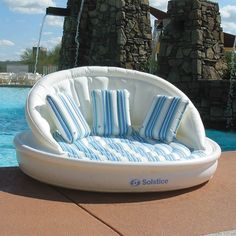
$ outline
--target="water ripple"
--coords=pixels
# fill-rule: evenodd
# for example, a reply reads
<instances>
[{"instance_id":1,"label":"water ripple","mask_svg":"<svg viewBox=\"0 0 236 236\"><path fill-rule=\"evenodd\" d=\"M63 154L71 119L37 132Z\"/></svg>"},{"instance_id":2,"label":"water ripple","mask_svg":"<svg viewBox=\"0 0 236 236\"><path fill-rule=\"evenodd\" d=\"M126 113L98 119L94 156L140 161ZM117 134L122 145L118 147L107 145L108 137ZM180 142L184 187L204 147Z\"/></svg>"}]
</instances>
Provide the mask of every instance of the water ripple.
<instances>
[{"instance_id":1,"label":"water ripple","mask_svg":"<svg viewBox=\"0 0 236 236\"><path fill-rule=\"evenodd\" d=\"M0 87L0 102L1 100L0 107L0 167L7 166L18 166L16 158L15 149L13 144L13 140L15 135L20 132L29 129L26 121L24 107L26 99L29 89L27 88L12 88Z\"/></svg>"}]
</instances>

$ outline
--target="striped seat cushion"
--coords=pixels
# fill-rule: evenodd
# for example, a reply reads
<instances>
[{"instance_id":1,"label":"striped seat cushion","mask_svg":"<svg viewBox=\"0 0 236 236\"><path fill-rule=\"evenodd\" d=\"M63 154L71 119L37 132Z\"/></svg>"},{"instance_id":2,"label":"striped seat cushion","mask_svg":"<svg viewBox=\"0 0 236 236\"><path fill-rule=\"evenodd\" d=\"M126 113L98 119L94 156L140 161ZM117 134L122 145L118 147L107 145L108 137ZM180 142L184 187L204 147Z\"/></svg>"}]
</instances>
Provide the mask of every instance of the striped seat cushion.
<instances>
[{"instance_id":1,"label":"striped seat cushion","mask_svg":"<svg viewBox=\"0 0 236 236\"><path fill-rule=\"evenodd\" d=\"M46 100L47 105L49 109L50 114L54 122L57 129L66 142L71 143L80 138L87 137L90 133L90 129L80 110L78 106L73 100L70 96L63 93L57 93L59 94L51 95L47 95Z\"/></svg>"},{"instance_id":2,"label":"striped seat cushion","mask_svg":"<svg viewBox=\"0 0 236 236\"><path fill-rule=\"evenodd\" d=\"M159 96L154 97L153 101L149 110L145 118L142 126L140 130L140 134L142 137L146 137L155 139L160 140L167 143L172 142L176 136L176 133L183 115L189 102L179 97L173 97L163 96L157 95Z\"/></svg>"},{"instance_id":3,"label":"striped seat cushion","mask_svg":"<svg viewBox=\"0 0 236 236\"><path fill-rule=\"evenodd\" d=\"M91 136L81 139L79 139L72 144L66 143L61 136L57 133L54 134L54 137L61 147L67 153L68 157L77 159L86 160L98 161L121 162L163 162L168 161L168 162L185 160L189 160L206 157L205 151L197 150L192 150L188 148L182 144L177 142L172 142L169 144L164 143L151 139L141 138L138 132L134 132L132 135L124 137L111 137Z\"/></svg>"},{"instance_id":4,"label":"striped seat cushion","mask_svg":"<svg viewBox=\"0 0 236 236\"><path fill-rule=\"evenodd\" d=\"M129 92L126 90L93 90L91 93L92 102L93 110L93 133L97 135L103 136L120 135L128 135L131 131L131 124L129 106Z\"/></svg>"}]
</instances>

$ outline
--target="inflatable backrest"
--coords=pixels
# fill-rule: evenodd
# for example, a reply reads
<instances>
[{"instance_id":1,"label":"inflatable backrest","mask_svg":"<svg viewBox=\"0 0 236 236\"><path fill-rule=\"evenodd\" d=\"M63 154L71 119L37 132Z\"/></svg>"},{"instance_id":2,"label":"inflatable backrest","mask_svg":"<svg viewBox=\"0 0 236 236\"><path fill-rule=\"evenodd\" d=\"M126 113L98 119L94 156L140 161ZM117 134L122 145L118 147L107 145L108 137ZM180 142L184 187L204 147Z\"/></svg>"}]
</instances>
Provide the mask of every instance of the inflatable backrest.
<instances>
[{"instance_id":1,"label":"inflatable backrest","mask_svg":"<svg viewBox=\"0 0 236 236\"><path fill-rule=\"evenodd\" d=\"M94 66L90 67L80 67L53 73L46 76L36 83L29 94L27 101L26 115L29 124L35 137L46 147L57 153L61 152L60 148L53 138L51 133L56 129L48 114L48 109L46 105L46 95L60 92L64 92L70 95L78 103L83 114L90 126L92 123L92 109L90 93L93 89L127 89L130 93L130 106L131 122L134 127L140 127L155 95L160 95L179 96L189 100L185 94L168 82L154 75L136 71L113 67L99 67ZM204 149L205 139L205 131L199 113L190 101L189 105L182 119L177 135L177 139L189 146L195 149Z\"/></svg>"}]
</instances>

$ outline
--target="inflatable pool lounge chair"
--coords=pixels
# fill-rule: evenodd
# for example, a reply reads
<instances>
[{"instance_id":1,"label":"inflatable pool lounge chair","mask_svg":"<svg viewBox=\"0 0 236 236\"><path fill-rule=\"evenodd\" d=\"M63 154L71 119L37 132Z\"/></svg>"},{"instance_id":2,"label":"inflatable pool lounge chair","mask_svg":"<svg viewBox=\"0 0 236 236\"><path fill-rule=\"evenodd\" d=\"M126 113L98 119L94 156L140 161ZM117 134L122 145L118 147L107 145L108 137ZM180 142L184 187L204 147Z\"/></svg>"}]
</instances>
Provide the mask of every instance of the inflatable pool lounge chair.
<instances>
[{"instance_id":1,"label":"inflatable pool lounge chair","mask_svg":"<svg viewBox=\"0 0 236 236\"><path fill-rule=\"evenodd\" d=\"M14 139L19 167L26 174L40 181L54 185L74 189L107 192L137 192L166 191L186 188L199 185L211 179L216 170L221 151L220 146L205 136L205 130L198 111L185 94L168 82L154 75L136 71L113 67L94 67L80 67L57 72L47 75L37 82L28 95L26 106L26 116L30 131L20 133Z\"/></svg>"}]
</instances>

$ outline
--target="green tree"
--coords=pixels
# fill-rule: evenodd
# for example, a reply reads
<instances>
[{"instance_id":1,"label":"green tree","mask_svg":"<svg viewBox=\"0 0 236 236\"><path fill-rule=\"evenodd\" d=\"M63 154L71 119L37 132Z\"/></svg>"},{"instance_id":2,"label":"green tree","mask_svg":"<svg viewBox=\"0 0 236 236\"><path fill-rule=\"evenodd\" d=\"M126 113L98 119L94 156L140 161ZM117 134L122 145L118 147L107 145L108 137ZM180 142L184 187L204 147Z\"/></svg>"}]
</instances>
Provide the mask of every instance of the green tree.
<instances>
[{"instance_id":1,"label":"green tree","mask_svg":"<svg viewBox=\"0 0 236 236\"><path fill-rule=\"evenodd\" d=\"M59 55L61 46L62 45L58 44L51 50L47 52L43 51L44 50L39 50L38 60L37 67L37 72L42 73L43 73L43 66L46 66L53 65L57 66L59 62ZM21 63L29 65L31 69L29 70L32 72L34 71L34 67L36 60L36 47L35 49L31 49L27 48L20 56L20 59Z\"/></svg>"},{"instance_id":2,"label":"green tree","mask_svg":"<svg viewBox=\"0 0 236 236\"><path fill-rule=\"evenodd\" d=\"M236 79L236 56L234 57L234 61L232 61L232 52L228 52L230 51L226 52L225 53L225 60L227 64L228 69L225 76L225 79L231 79L229 78L233 75L233 79ZM234 71L230 71L232 70L232 64L234 64ZM231 74L232 72L232 75Z\"/></svg>"},{"instance_id":3,"label":"green tree","mask_svg":"<svg viewBox=\"0 0 236 236\"><path fill-rule=\"evenodd\" d=\"M23 64L24 63L30 64L34 62L33 53L32 49L27 48L20 56L20 60Z\"/></svg>"},{"instance_id":4,"label":"green tree","mask_svg":"<svg viewBox=\"0 0 236 236\"><path fill-rule=\"evenodd\" d=\"M61 46L60 44L58 45L50 51L49 52L47 56L47 63L50 64L54 65L58 65L59 61L60 51Z\"/></svg>"}]
</instances>

